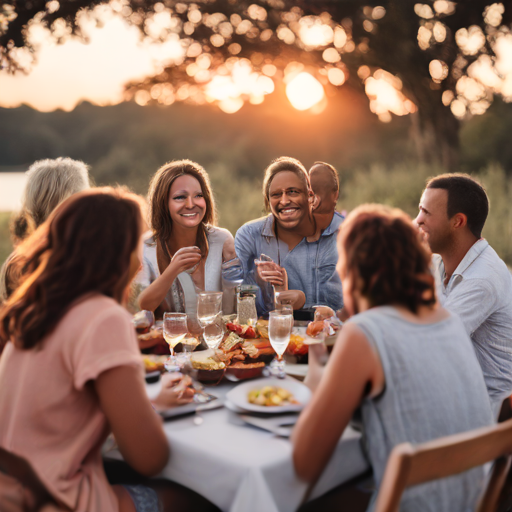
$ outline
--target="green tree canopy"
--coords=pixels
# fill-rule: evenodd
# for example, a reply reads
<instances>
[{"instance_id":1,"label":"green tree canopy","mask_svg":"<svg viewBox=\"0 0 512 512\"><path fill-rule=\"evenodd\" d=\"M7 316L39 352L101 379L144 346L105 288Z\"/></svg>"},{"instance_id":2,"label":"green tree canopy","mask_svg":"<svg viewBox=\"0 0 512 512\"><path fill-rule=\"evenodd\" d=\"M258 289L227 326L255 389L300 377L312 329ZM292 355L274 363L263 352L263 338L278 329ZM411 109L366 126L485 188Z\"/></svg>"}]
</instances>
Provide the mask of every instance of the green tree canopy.
<instances>
[{"instance_id":1,"label":"green tree canopy","mask_svg":"<svg viewBox=\"0 0 512 512\"><path fill-rule=\"evenodd\" d=\"M198 103L215 102L226 111L235 111L246 101L259 103L277 87L289 83L299 72L307 72L322 84L328 97L344 87L354 87L367 92L370 109L384 121L389 121L392 115L418 114L411 116L418 152L424 160L440 161L450 169L458 163L459 121L467 115L484 113L496 93L512 100L512 66L506 62L512 58L511 5L490 0L474 0L456 3L448 0L423 0L417 3L401 0L305 0L292 2L287 0L209 0L199 1L111 0L109 8L140 29L142 35L153 40L172 43L179 50L172 63L157 75L126 86L127 98L134 97L139 104L156 103L168 105L176 101ZM25 50L36 51L30 40L31 25L39 24L46 26L59 41L73 34L82 36L80 17L88 13L101 21L101 13L96 8L106 1L4 0L0 15L0 48L3 67L15 72L24 67Z\"/></svg>"}]
</instances>

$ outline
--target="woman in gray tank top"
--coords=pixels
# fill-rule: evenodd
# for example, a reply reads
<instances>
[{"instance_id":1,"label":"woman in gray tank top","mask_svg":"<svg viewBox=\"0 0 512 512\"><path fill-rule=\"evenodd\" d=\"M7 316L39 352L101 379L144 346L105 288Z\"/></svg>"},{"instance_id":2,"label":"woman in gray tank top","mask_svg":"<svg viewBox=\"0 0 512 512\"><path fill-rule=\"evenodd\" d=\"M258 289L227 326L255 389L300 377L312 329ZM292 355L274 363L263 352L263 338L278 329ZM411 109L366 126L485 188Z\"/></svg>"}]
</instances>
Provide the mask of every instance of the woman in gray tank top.
<instances>
[{"instance_id":1,"label":"woman in gray tank top","mask_svg":"<svg viewBox=\"0 0 512 512\"><path fill-rule=\"evenodd\" d=\"M403 442L419 443L492 424L493 419L483 376L471 343L459 318L449 313L437 304L434 288L434 280L429 270L430 254L410 220L402 211L377 205L364 205L351 213L342 226L339 238L339 271L342 281L345 306L352 318L344 325L321 379L311 380L315 390L313 398L300 417L292 437L294 448L294 465L299 476L308 481L315 481L326 464L343 431L357 408L361 408L365 443L378 490L389 455L394 446ZM464 512L473 510L484 482L484 468L477 468L460 475L410 488L403 494L400 512ZM318 370L316 346L310 352L310 371Z\"/></svg>"}]
</instances>

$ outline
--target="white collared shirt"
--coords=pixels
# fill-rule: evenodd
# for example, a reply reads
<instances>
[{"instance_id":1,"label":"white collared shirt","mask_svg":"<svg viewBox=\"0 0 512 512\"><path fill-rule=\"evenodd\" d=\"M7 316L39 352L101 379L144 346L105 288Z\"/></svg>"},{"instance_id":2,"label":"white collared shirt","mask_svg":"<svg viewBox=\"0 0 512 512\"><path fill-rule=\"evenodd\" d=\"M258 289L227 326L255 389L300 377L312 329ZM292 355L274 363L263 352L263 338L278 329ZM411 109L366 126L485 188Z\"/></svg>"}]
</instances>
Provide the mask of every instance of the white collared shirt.
<instances>
[{"instance_id":1,"label":"white collared shirt","mask_svg":"<svg viewBox=\"0 0 512 512\"><path fill-rule=\"evenodd\" d=\"M438 255L436 259L439 278L437 290L440 303L449 310L458 314L462 320L467 332L470 336L483 372L494 413L498 414L503 400L512 394L512 275L505 264L485 239L479 239L468 251L445 286L444 282L446 276L443 261Z\"/></svg>"}]
</instances>

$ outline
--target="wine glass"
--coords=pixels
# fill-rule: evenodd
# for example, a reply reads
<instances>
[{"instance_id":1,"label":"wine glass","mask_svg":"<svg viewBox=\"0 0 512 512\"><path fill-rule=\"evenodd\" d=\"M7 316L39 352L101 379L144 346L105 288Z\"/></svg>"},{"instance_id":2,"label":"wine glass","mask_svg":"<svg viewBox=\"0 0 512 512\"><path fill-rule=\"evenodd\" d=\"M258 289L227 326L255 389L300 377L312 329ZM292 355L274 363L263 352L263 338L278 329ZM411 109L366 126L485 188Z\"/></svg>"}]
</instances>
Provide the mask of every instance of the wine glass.
<instances>
[{"instance_id":1,"label":"wine glass","mask_svg":"<svg viewBox=\"0 0 512 512\"><path fill-rule=\"evenodd\" d=\"M163 332L164 338L169 345L171 355L168 359L165 366L168 371L179 371L179 366L174 353L174 349L178 343L179 343L184 339L188 332L187 321L187 315L183 313L164 313L163 322Z\"/></svg>"},{"instance_id":2,"label":"wine glass","mask_svg":"<svg viewBox=\"0 0 512 512\"><path fill-rule=\"evenodd\" d=\"M151 328L155 323L155 317L152 311L143 310L138 312L132 317L132 321L138 334L145 334L149 332Z\"/></svg>"},{"instance_id":3,"label":"wine glass","mask_svg":"<svg viewBox=\"0 0 512 512\"><path fill-rule=\"evenodd\" d=\"M209 348L214 350L217 349L222 340L224 336L225 330L222 321L220 313L214 320L214 321L206 325L205 324L203 335L205 341Z\"/></svg>"},{"instance_id":4,"label":"wine glass","mask_svg":"<svg viewBox=\"0 0 512 512\"><path fill-rule=\"evenodd\" d=\"M202 292L197 295L197 318L203 330L203 338L206 326L214 322L216 317L220 314L222 301L222 292Z\"/></svg>"},{"instance_id":5,"label":"wine glass","mask_svg":"<svg viewBox=\"0 0 512 512\"><path fill-rule=\"evenodd\" d=\"M270 343L277 355L277 363L275 366L278 378L285 378L285 373L284 371L285 363L283 359L283 355L289 343L293 324L293 315L279 311L272 311L269 315L269 323L268 330Z\"/></svg>"}]
</instances>

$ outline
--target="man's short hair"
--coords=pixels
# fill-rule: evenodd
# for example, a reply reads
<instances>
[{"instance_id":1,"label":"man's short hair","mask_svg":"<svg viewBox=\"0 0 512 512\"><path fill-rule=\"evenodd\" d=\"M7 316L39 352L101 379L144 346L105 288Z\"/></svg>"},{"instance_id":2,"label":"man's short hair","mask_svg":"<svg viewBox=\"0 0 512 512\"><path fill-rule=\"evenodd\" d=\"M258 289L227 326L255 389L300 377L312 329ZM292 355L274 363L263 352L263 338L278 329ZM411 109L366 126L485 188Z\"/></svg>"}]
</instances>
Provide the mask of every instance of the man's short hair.
<instances>
[{"instance_id":1,"label":"man's short hair","mask_svg":"<svg viewBox=\"0 0 512 512\"><path fill-rule=\"evenodd\" d=\"M489 210L489 202L488 197L484 188L479 182L467 174L454 173L441 175L428 180L426 188L446 190L448 194L447 209L448 218L452 218L456 213L463 213L467 218L467 225L471 232L475 237L480 238Z\"/></svg>"},{"instance_id":2,"label":"man's short hair","mask_svg":"<svg viewBox=\"0 0 512 512\"><path fill-rule=\"evenodd\" d=\"M316 168L323 168L327 169L330 173L332 177L332 188L334 192L339 192L339 176L337 171L335 167L328 163L320 161L318 161L313 164L309 170L309 175L311 178L312 171Z\"/></svg>"},{"instance_id":3,"label":"man's short hair","mask_svg":"<svg viewBox=\"0 0 512 512\"><path fill-rule=\"evenodd\" d=\"M284 171L289 171L295 173L303 183L306 193L309 195L311 187L308 173L300 161L290 157L283 156L272 161L265 171L263 183L263 194L267 211L270 210L270 204L269 193L271 182L278 173Z\"/></svg>"}]
</instances>

